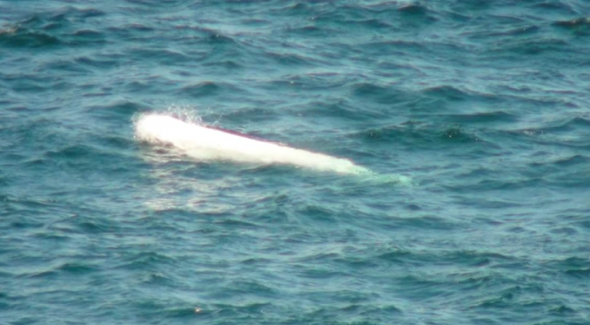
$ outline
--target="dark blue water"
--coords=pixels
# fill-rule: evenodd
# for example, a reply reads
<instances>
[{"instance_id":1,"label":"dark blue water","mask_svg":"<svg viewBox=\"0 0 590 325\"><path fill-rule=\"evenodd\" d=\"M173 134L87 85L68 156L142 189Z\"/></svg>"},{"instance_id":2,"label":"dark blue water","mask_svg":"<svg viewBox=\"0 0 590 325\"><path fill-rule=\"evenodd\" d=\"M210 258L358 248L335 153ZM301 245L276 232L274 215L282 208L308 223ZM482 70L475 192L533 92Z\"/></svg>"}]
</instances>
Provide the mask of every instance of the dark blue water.
<instances>
[{"instance_id":1,"label":"dark blue water","mask_svg":"<svg viewBox=\"0 0 590 325\"><path fill-rule=\"evenodd\" d=\"M590 2L581 0L469 1L167 1L144 0L110 1L0 1L0 324L590 324ZM199 162L136 141L133 120L149 111L170 114L308 150L347 158L380 174L410 176L412 186L388 182L365 182L354 177L283 166Z\"/></svg>"}]
</instances>

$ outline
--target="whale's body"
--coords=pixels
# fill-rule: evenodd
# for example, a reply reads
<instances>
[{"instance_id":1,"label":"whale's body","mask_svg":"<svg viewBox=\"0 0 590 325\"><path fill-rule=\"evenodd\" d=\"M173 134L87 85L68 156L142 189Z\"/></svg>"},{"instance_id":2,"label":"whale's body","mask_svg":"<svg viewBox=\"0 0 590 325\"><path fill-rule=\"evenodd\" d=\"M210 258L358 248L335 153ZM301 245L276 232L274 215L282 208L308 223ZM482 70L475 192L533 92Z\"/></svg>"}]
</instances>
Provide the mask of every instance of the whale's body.
<instances>
[{"instance_id":1,"label":"whale's body","mask_svg":"<svg viewBox=\"0 0 590 325\"><path fill-rule=\"evenodd\" d=\"M171 145L194 159L201 161L227 161L243 163L266 164L282 164L322 171L327 171L345 174L361 174L370 173L369 169L353 164L350 160L288 147L270 142L262 141L183 121L166 115L154 114L141 116L136 123L136 135L138 139L152 143L158 143Z\"/></svg>"}]
</instances>

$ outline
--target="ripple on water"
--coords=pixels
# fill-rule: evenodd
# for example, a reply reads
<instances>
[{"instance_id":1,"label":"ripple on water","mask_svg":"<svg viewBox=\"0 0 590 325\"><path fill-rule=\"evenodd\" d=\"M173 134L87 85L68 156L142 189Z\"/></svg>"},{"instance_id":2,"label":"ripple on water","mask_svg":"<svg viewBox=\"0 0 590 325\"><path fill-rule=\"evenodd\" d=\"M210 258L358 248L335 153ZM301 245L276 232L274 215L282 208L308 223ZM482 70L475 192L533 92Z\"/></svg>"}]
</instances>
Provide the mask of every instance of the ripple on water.
<instances>
[{"instance_id":1,"label":"ripple on water","mask_svg":"<svg viewBox=\"0 0 590 325\"><path fill-rule=\"evenodd\" d=\"M554 22L554 26L556 26L570 31L576 35L583 36L590 34L590 17L580 17L582 18L577 18L569 20L563 21Z\"/></svg>"}]
</instances>

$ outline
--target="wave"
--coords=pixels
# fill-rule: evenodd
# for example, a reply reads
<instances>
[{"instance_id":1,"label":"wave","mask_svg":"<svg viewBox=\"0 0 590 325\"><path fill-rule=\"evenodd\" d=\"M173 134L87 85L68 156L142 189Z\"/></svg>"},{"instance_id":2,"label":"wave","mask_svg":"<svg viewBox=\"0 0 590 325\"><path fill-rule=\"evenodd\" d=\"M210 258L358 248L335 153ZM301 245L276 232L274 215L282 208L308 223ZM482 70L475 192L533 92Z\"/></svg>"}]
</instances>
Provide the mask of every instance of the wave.
<instances>
[{"instance_id":1,"label":"wave","mask_svg":"<svg viewBox=\"0 0 590 325\"><path fill-rule=\"evenodd\" d=\"M411 123L406 125L395 125L369 129L354 134L350 137L363 139L366 144L391 144L407 146L411 146L415 148L423 148L440 149L440 145L477 144L486 143L468 129L457 125L446 126L438 125L415 123Z\"/></svg>"},{"instance_id":2,"label":"wave","mask_svg":"<svg viewBox=\"0 0 590 325\"><path fill-rule=\"evenodd\" d=\"M60 46L85 46L103 44L106 42L106 35L98 30L88 27L87 20L104 15L104 12L94 9L77 9L68 7L57 12L46 12L37 14L25 20L14 23L0 31L0 46L15 48L52 48Z\"/></svg>"},{"instance_id":3,"label":"wave","mask_svg":"<svg viewBox=\"0 0 590 325\"><path fill-rule=\"evenodd\" d=\"M590 35L590 17L581 17L583 18L578 18L570 20L560 21L553 23L554 26L569 30L575 34L580 35Z\"/></svg>"},{"instance_id":4,"label":"wave","mask_svg":"<svg viewBox=\"0 0 590 325\"><path fill-rule=\"evenodd\" d=\"M370 82L362 82L354 84L349 87L352 96L364 101L370 101L382 104L400 105L400 103L407 102L410 98L407 92L405 92L394 86L388 86Z\"/></svg>"},{"instance_id":5,"label":"wave","mask_svg":"<svg viewBox=\"0 0 590 325\"><path fill-rule=\"evenodd\" d=\"M503 131L507 134L525 138L527 140L542 144L553 145L583 149L590 149L590 120L579 116L566 119L558 119L546 122L539 126Z\"/></svg>"},{"instance_id":6,"label":"wave","mask_svg":"<svg viewBox=\"0 0 590 325\"><path fill-rule=\"evenodd\" d=\"M490 112L469 113L461 114L446 114L434 115L435 118L438 117L450 123L455 123L464 125L479 124L485 124L494 125L500 123L505 124L513 123L519 120L516 115L509 113L505 111L492 111Z\"/></svg>"},{"instance_id":7,"label":"wave","mask_svg":"<svg viewBox=\"0 0 590 325\"><path fill-rule=\"evenodd\" d=\"M60 38L44 32L36 31L31 30L19 27L14 27L3 31L5 32L0 33L0 47L15 48L37 48L54 47L64 43Z\"/></svg>"}]
</instances>

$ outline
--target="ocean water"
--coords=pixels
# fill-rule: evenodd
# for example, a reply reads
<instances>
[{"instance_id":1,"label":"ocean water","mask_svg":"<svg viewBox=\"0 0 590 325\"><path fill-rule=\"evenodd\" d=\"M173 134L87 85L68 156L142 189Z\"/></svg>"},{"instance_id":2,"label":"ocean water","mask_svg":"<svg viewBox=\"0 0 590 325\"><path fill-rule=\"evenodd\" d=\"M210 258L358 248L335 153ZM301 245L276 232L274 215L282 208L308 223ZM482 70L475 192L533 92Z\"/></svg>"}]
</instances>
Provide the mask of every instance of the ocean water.
<instances>
[{"instance_id":1,"label":"ocean water","mask_svg":"<svg viewBox=\"0 0 590 325\"><path fill-rule=\"evenodd\" d=\"M590 2L583 0L312 1L0 0L0 324L516 324L590 324ZM376 180L289 166L199 160L135 139L135 120L151 113L172 115L185 121L231 130L257 138L347 159L376 173Z\"/></svg>"}]
</instances>

